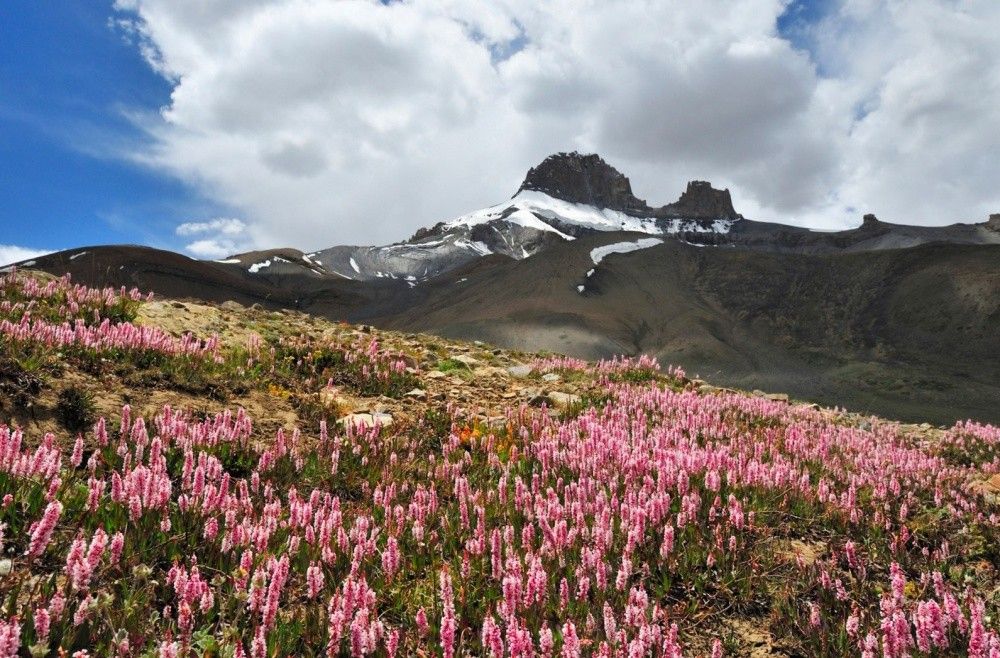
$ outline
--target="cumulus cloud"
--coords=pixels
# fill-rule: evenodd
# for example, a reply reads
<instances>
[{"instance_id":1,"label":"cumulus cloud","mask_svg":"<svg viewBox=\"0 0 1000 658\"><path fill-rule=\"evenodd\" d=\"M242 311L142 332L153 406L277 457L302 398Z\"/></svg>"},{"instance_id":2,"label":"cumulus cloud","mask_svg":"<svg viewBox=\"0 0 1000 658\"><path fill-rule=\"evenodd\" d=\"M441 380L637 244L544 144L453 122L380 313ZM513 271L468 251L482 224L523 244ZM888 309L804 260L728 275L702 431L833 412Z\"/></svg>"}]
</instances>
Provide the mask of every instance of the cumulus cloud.
<instances>
[{"instance_id":1,"label":"cumulus cloud","mask_svg":"<svg viewBox=\"0 0 1000 658\"><path fill-rule=\"evenodd\" d=\"M513 192L527 168L555 150L597 151L632 178L635 191L655 204L674 200L689 178L707 179L731 189L738 208L750 217L831 228L854 225L870 209L889 221L930 224L981 220L1000 207L1000 172L992 162L1000 143L1000 41L990 37L1000 25L1000 4L987 0L843 0L791 42L776 27L788 0L681 0L580 3L575 0L414 0L384 4L367 0L118 0L118 14L151 66L174 85L170 104L146 126L153 143L133 157L183 179L246 219L238 239L217 229L188 244L188 252L207 257L244 245L319 248L338 243L376 243L401 239L420 227L501 200Z\"/></svg>"},{"instance_id":2,"label":"cumulus cloud","mask_svg":"<svg viewBox=\"0 0 1000 658\"><path fill-rule=\"evenodd\" d=\"M246 234L247 226L242 220L231 218L218 218L212 220L197 222L185 222L176 227L175 232L177 236L187 238L195 237L198 238L186 244L184 250L195 257L216 259L251 249L252 243Z\"/></svg>"},{"instance_id":3,"label":"cumulus cloud","mask_svg":"<svg viewBox=\"0 0 1000 658\"><path fill-rule=\"evenodd\" d=\"M42 250L14 245L0 244L0 266L16 263L32 259L52 253L52 250Z\"/></svg>"}]
</instances>

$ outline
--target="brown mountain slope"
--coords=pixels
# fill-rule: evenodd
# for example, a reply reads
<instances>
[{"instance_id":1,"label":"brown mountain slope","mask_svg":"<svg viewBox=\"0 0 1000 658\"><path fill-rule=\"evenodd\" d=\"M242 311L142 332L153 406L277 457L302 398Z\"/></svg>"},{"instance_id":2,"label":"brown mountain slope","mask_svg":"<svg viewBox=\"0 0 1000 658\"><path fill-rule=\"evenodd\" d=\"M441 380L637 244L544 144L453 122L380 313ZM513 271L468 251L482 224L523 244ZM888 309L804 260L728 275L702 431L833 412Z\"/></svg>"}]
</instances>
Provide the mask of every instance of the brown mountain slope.
<instances>
[{"instance_id":1,"label":"brown mountain slope","mask_svg":"<svg viewBox=\"0 0 1000 658\"><path fill-rule=\"evenodd\" d=\"M529 350L547 350L588 358L645 352L725 385L783 391L800 398L908 420L947 423L963 418L1000 422L1000 279L998 246L933 244L907 249L819 255L772 253L728 247L697 247L666 238L660 246L608 256L595 267L590 250L606 244L649 237L636 234L598 234L554 246L542 254L519 261L490 255L412 288L401 281L360 282L320 276L301 268L266 277L251 276L243 266L195 261L168 252L132 247L91 248L40 258L34 267L96 285L136 285L165 296L301 309L317 315L409 331L423 331Z\"/></svg>"},{"instance_id":2,"label":"brown mountain slope","mask_svg":"<svg viewBox=\"0 0 1000 658\"><path fill-rule=\"evenodd\" d=\"M930 244L916 249L824 256L805 256L695 247L670 241L654 248L609 256L594 268L589 251L609 238L578 240L550 250L543 257L498 265L487 271L439 280L423 291L425 301L393 316L378 317L378 323L588 357L643 351L730 385L778 390L831 404L941 423L967 416L996 421L1000 416L1000 334L994 330L1000 320L1000 276L995 267L1000 248Z\"/></svg>"}]
</instances>

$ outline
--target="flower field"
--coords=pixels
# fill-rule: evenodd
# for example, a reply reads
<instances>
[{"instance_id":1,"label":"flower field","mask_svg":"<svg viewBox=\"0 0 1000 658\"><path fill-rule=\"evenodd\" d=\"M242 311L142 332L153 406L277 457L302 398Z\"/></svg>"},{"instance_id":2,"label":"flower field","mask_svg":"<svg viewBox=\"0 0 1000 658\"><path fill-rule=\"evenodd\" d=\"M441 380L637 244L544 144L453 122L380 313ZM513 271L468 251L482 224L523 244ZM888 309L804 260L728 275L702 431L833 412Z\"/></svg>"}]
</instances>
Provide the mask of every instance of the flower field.
<instances>
[{"instance_id":1,"label":"flower field","mask_svg":"<svg viewBox=\"0 0 1000 658\"><path fill-rule=\"evenodd\" d=\"M679 368L664 369L647 357L590 364L570 359L535 356L533 371L583 379L593 394L559 411L515 401L488 418L443 396L428 399L422 414L390 424L338 422L339 412L310 407L309 423L267 431L239 406L208 413L167 404L145 417L129 405L92 419L80 430L34 434L15 425L0 425L0 656L549 656L751 656L739 619L768 632L770 656L1000 656L998 609L1000 429L967 421L928 436L891 422L734 392L699 393ZM54 385L66 370L137 367L264 390L343 390L360 397L395 401L432 382L426 369L375 332L355 342L254 334L233 345L217 337L178 336L134 321L146 297L134 291L95 290L13 273L0 281L0 355Z\"/></svg>"}]
</instances>

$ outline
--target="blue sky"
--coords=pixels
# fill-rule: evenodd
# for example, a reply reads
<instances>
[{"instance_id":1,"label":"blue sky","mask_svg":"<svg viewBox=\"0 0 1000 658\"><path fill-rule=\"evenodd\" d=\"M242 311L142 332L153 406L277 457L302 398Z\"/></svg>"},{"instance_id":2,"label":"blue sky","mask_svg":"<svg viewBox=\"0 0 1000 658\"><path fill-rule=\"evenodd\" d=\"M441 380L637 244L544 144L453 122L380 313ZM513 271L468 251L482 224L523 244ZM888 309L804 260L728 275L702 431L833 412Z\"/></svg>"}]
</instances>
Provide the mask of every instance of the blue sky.
<instances>
[{"instance_id":1,"label":"blue sky","mask_svg":"<svg viewBox=\"0 0 1000 658\"><path fill-rule=\"evenodd\" d=\"M174 225L189 218L217 210L214 205L194 195L186 186L169 177L129 161L125 155L145 138L127 116L137 112L155 112L169 102L171 87L165 79L155 74L133 46L126 42L122 31L109 26L114 12L107 2L47 0L6 0L0 4L0 218L0 243L39 249L56 249L99 243L121 242L172 245Z\"/></svg>"}]
</instances>

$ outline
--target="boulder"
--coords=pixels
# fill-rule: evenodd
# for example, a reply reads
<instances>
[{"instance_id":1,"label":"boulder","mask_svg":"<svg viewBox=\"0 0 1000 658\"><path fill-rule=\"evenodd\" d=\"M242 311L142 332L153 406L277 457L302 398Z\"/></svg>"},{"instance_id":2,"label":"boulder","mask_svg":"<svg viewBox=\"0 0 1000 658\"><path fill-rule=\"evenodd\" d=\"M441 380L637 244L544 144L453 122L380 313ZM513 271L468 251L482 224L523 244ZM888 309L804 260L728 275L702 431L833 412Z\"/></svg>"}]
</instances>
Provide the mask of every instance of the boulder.
<instances>
[{"instance_id":1,"label":"boulder","mask_svg":"<svg viewBox=\"0 0 1000 658\"><path fill-rule=\"evenodd\" d=\"M518 378L525 378L529 376L533 370L532 366L527 364L518 364L507 368L507 372L513 377Z\"/></svg>"},{"instance_id":2,"label":"boulder","mask_svg":"<svg viewBox=\"0 0 1000 658\"><path fill-rule=\"evenodd\" d=\"M480 365L481 362L477 359L468 355L462 354L451 356L451 360L458 362L470 368Z\"/></svg>"},{"instance_id":3,"label":"boulder","mask_svg":"<svg viewBox=\"0 0 1000 658\"><path fill-rule=\"evenodd\" d=\"M338 419L337 423L346 427L350 426L359 429L369 428L377 425L384 428L389 426L393 423L393 418L390 414L374 412L376 413L354 413Z\"/></svg>"},{"instance_id":4,"label":"boulder","mask_svg":"<svg viewBox=\"0 0 1000 658\"><path fill-rule=\"evenodd\" d=\"M550 391L547 395L547 397L553 406L555 407L564 409L579 404L582 399L579 395L558 391Z\"/></svg>"}]
</instances>

